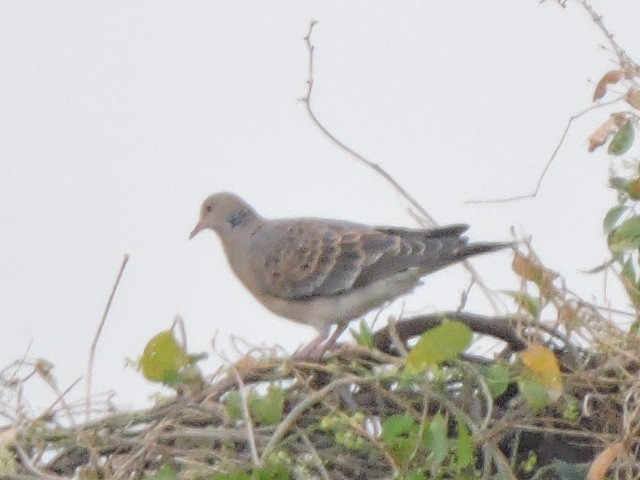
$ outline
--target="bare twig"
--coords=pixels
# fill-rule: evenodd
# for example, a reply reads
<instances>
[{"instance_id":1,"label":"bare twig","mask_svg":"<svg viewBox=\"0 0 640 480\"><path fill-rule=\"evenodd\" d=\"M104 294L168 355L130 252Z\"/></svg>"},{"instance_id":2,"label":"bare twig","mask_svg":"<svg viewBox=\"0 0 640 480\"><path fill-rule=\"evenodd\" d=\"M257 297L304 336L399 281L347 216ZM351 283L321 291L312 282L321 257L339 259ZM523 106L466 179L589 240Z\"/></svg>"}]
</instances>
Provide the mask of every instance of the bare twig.
<instances>
[{"instance_id":1,"label":"bare twig","mask_svg":"<svg viewBox=\"0 0 640 480\"><path fill-rule=\"evenodd\" d=\"M304 39L308 50L309 61L307 87L307 91L304 97L300 99L305 105L307 111L314 124L336 145L357 160L373 170L393 186L393 188L415 208L432 227L438 224L435 220L420 204L417 200L413 197L385 170L379 165L369 160L348 146L340 140L325 127L316 116L312 107L311 101L314 82L313 65L313 60L314 48L310 38L317 21L312 20L309 25L309 29L307 34Z\"/></svg>"},{"instance_id":2,"label":"bare twig","mask_svg":"<svg viewBox=\"0 0 640 480\"><path fill-rule=\"evenodd\" d=\"M519 351L527 348L527 342L519 336L515 327L518 322L525 322L525 319L506 316L485 316L469 313L451 311L419 316L403 319L393 324L393 329L400 342L405 342L409 339L439 325L446 319L453 320L466 324L475 332L491 336L507 343L513 351ZM395 345L390 326L386 326L374 333L374 341L377 348L385 352L392 352ZM536 329L541 327L536 325Z\"/></svg>"},{"instance_id":3,"label":"bare twig","mask_svg":"<svg viewBox=\"0 0 640 480\"><path fill-rule=\"evenodd\" d=\"M145 411L123 412L83 425L62 426L58 420L61 403L70 414L90 403L65 405L65 390L45 412L30 422L23 399L24 383L38 373L56 389L44 363L20 378L17 372L5 379L11 369L0 370L0 388L10 389L20 410L11 432L0 428L0 441L15 451L16 472L4 475L11 480L59 480L79 473L116 479L151 476L170 463L183 476L230 471L257 474L261 463L273 460L275 451L286 454L285 467L295 474L297 469L308 469L321 478L387 478L406 474L408 469L428 465L430 452L424 448L423 437L430 416L437 411L446 414L448 430L463 422L471 432L477 449L469 474L514 479L524 454L549 450L549 436L558 440L553 459L540 459L540 472L559 460L575 462L576 454L594 458L593 452L614 442L628 441L629 451L635 453L611 466L611 476L630 477L635 474L640 411L640 396L637 379L640 371L640 342L635 335L626 335L601 312L624 313L583 301L569 290L560 276L546 282L545 298L552 298L557 308L570 307L578 327L557 323L552 327L527 318L485 317L459 312L422 316L393 323L374 337L378 345L387 350L449 317L464 322L474 330L504 340L513 352L526 347L528 337L560 344L576 351L579 363L562 361L566 402L584 400L580 417L568 421L562 409L550 408L543 413L532 413L514 381L494 402L483 367L495 359L488 353L478 360L467 356L442 366L444 375L404 375L404 359L360 346L331 351L322 363L274 360L273 350L257 349L234 365L227 364L196 398L175 397ZM285 385L284 419L277 425L253 424L246 395L250 391L260 392L266 384ZM385 420L398 414L421 420L411 454L406 460L397 458L392 446L385 440ZM227 395L239 389L243 396L243 421L233 421ZM346 429L365 441L363 448L345 448L334 435ZM125 258L91 351L93 355L126 262ZM591 333L589 345L576 341L572 331ZM541 272L548 272L532 251L527 257ZM323 428L323 420L337 418L338 428ZM24 357L18 365L32 366ZM373 463L369 452L378 452ZM7 404L0 398L0 410ZM446 457L456 461L452 451Z\"/></svg>"},{"instance_id":4,"label":"bare twig","mask_svg":"<svg viewBox=\"0 0 640 480\"><path fill-rule=\"evenodd\" d=\"M314 46L311 42L311 35L317 21L311 20L307 34L304 38L308 53L308 68L307 91L304 97L300 99L305 105L306 110L309 116L318 129L336 145L358 161L374 171L385 179L394 189L400 195L423 217L421 218L410 209L413 215L422 226L437 226L438 222L429 214L415 198L411 195L385 170L379 165L369 160L348 146L331 133L316 116L311 103L314 81ZM493 308L497 312L501 311L498 305L498 301L493 291L486 286L475 269L467 259L463 264L472 277L474 282L478 285Z\"/></svg>"},{"instance_id":5,"label":"bare twig","mask_svg":"<svg viewBox=\"0 0 640 480\"><path fill-rule=\"evenodd\" d=\"M187 337L184 323L180 315L176 315L173 323L170 329L173 331L175 327L178 327L180 334L182 348L184 351L188 351L187 342Z\"/></svg>"},{"instance_id":6,"label":"bare twig","mask_svg":"<svg viewBox=\"0 0 640 480\"><path fill-rule=\"evenodd\" d=\"M307 447L311 452L315 460L320 473L323 480L331 480L331 478L325 467L321 458L318 453L313 444L309 439L308 436L303 433L302 432L301 436L304 442Z\"/></svg>"},{"instance_id":7,"label":"bare twig","mask_svg":"<svg viewBox=\"0 0 640 480\"><path fill-rule=\"evenodd\" d=\"M113 300L124 271L129 259L129 255L125 254L122 261L121 266L107 303L101 320L91 345L87 370L86 387L86 407L85 414L86 420L89 420L90 414L92 377L94 360L96 349Z\"/></svg>"},{"instance_id":8,"label":"bare twig","mask_svg":"<svg viewBox=\"0 0 640 480\"><path fill-rule=\"evenodd\" d=\"M256 441L255 428L249 407L248 390L243 381L235 365L231 365L231 369L235 377L240 394L244 420L246 425L247 437L250 446L251 456L254 466L258 465L260 461L256 445Z\"/></svg>"},{"instance_id":9,"label":"bare twig","mask_svg":"<svg viewBox=\"0 0 640 480\"><path fill-rule=\"evenodd\" d=\"M571 116L568 121L562 134L552 153L538 179L535 187L533 191L529 193L510 197L490 199L472 200L465 201L466 204L487 204L504 203L536 197L538 194L544 179L552 164L555 160L559 152L574 121L580 118L592 110L598 109L617 102L620 100L618 99L602 103L596 105L592 105L578 113Z\"/></svg>"},{"instance_id":10,"label":"bare twig","mask_svg":"<svg viewBox=\"0 0 640 480\"><path fill-rule=\"evenodd\" d=\"M576 0L589 14L596 25L606 37L616 54L620 63L623 68L638 69L637 64L615 40L613 35L606 27L603 22L602 15L598 14L590 4L585 0Z\"/></svg>"},{"instance_id":11,"label":"bare twig","mask_svg":"<svg viewBox=\"0 0 640 480\"><path fill-rule=\"evenodd\" d=\"M395 347L398 351L401 356L407 358L408 354L407 348L405 346L406 339L403 341L397 331L396 326L397 321L393 318L389 318L387 323L386 330L389 334L391 342L391 347Z\"/></svg>"},{"instance_id":12,"label":"bare twig","mask_svg":"<svg viewBox=\"0 0 640 480\"><path fill-rule=\"evenodd\" d=\"M337 388L346 385L361 385L375 382L376 380L372 378L364 378L348 376L334 381L319 390L308 396L294 407L291 411L281 422L277 427L262 453L261 460L264 462L273 449L295 423L300 416L309 408L323 399Z\"/></svg>"},{"instance_id":13,"label":"bare twig","mask_svg":"<svg viewBox=\"0 0 640 480\"><path fill-rule=\"evenodd\" d=\"M519 200L536 197L541 187L543 181L564 142L573 122L592 110L616 103L624 98L619 96L619 98L606 102L595 104L570 117L560 139L537 181L535 188L531 193L504 198L477 200L469 200L464 203L473 204L504 203ZM602 18L586 0L576 0L589 14L596 25L608 40L617 57L621 68L628 71L638 72L638 65L615 40L613 35L605 26Z\"/></svg>"},{"instance_id":14,"label":"bare twig","mask_svg":"<svg viewBox=\"0 0 640 480\"><path fill-rule=\"evenodd\" d=\"M48 475L41 471L33 462L29 456L24 450L19 442L13 445L17 453L22 465L31 473L37 476L37 478L44 480L61 480L64 478L56 475Z\"/></svg>"},{"instance_id":15,"label":"bare twig","mask_svg":"<svg viewBox=\"0 0 640 480\"><path fill-rule=\"evenodd\" d=\"M28 345L20 359L15 362L10 366L14 368L14 373L10 374L9 379L15 379L18 373L25 364L30 351L33 344L33 339L30 339ZM4 369L3 372L4 374Z\"/></svg>"},{"instance_id":16,"label":"bare twig","mask_svg":"<svg viewBox=\"0 0 640 480\"><path fill-rule=\"evenodd\" d=\"M51 405L43 411L39 418L44 418L54 413L54 407L59 403L63 404L63 408L67 411L69 421L73 426L75 423L74 416L70 407L65 400L66 395L82 380L82 377L78 377L75 381L70 384L64 391L60 392L56 385L49 382L46 382L53 388L57 395L57 397Z\"/></svg>"}]
</instances>

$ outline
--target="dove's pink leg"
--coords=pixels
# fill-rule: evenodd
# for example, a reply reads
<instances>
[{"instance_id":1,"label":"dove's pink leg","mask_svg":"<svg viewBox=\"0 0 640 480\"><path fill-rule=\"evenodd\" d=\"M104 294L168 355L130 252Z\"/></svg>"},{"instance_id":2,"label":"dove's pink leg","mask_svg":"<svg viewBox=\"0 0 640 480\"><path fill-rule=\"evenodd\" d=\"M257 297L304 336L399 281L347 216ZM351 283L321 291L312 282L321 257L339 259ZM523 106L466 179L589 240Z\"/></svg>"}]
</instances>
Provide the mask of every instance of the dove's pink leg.
<instances>
[{"instance_id":1,"label":"dove's pink leg","mask_svg":"<svg viewBox=\"0 0 640 480\"><path fill-rule=\"evenodd\" d=\"M317 357L313 354L327 337L330 330L330 326L327 326L310 342L306 345L298 348L291 356L293 359L300 360Z\"/></svg>"},{"instance_id":2,"label":"dove's pink leg","mask_svg":"<svg viewBox=\"0 0 640 480\"><path fill-rule=\"evenodd\" d=\"M326 351L332 349L335 345L338 339L341 335L346 329L348 325L348 322L344 322L337 325L334 332L327 340L322 346L322 349L320 353L320 359L325 352Z\"/></svg>"},{"instance_id":3,"label":"dove's pink leg","mask_svg":"<svg viewBox=\"0 0 640 480\"><path fill-rule=\"evenodd\" d=\"M333 347L340 336L346 329L348 325L348 322L337 325L336 329L332 335L328 338L331 326L325 327L313 341L296 351L291 358L300 360L304 359L321 360L325 352Z\"/></svg>"}]
</instances>

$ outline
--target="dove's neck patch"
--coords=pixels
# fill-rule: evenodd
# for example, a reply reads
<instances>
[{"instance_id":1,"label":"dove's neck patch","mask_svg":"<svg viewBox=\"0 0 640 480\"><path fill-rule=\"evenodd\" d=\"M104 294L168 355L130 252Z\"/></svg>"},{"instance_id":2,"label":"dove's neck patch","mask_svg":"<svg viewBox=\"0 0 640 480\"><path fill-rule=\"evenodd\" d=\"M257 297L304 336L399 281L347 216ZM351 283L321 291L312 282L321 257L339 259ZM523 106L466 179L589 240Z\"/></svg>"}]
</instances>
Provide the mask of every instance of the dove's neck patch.
<instances>
[{"instance_id":1,"label":"dove's neck patch","mask_svg":"<svg viewBox=\"0 0 640 480\"><path fill-rule=\"evenodd\" d=\"M227 217L227 221L232 228L234 228L244 223L249 218L251 214L250 210L246 208L243 208L235 212L234 212Z\"/></svg>"}]
</instances>

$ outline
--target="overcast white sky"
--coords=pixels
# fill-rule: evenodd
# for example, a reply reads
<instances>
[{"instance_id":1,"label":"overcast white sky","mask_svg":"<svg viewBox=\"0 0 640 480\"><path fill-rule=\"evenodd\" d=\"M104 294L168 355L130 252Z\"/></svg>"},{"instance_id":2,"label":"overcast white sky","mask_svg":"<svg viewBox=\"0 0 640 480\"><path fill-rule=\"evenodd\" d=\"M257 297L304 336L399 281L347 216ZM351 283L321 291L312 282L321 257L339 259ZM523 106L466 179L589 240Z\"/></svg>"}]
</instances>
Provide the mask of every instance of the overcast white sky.
<instances>
[{"instance_id":1,"label":"overcast white sky","mask_svg":"<svg viewBox=\"0 0 640 480\"><path fill-rule=\"evenodd\" d=\"M313 126L298 99L306 91L307 55L303 41L310 19L316 19L315 109L319 118L342 140L389 171L441 223L470 222L472 239L505 240L512 225L532 236L539 255L585 297L602 296L602 279L581 274L607 257L600 221L616 197L606 186L609 161L604 153L587 154L587 137L608 114L601 109L577 121L536 199L491 206L465 205L464 200L523 194L532 189L571 115L588 106L595 82L615 64L602 35L582 8L570 1L564 10L552 1L471 0L388 2L299 1L273 2L163 1L0 2L0 153L3 168L0 178L0 320L2 327L0 366L24 355L53 361L60 389L84 374L90 346L124 253L132 255L97 350L93 391L116 390L119 405L140 405L158 388L124 365L124 358L138 358L147 340L181 314L186 324L190 351L210 351L210 340L218 331L218 345L233 357L227 338L233 334L257 345L281 344L290 351L315 336L315 331L275 317L254 301L229 271L217 239L210 232L187 241L201 202L210 193L227 189L243 195L262 215L334 217L376 224L415 225L395 191L333 145ZM469 275L458 267L430 279L427 286L384 312L426 312L455 307ZM640 18L640 3L633 0L593 1L618 40L634 56L640 55L635 18ZM474 262L493 288L517 289L507 253ZM30 397L35 407L46 405L54 395L36 387ZM69 396L80 399L84 391L81 384Z\"/></svg>"}]
</instances>

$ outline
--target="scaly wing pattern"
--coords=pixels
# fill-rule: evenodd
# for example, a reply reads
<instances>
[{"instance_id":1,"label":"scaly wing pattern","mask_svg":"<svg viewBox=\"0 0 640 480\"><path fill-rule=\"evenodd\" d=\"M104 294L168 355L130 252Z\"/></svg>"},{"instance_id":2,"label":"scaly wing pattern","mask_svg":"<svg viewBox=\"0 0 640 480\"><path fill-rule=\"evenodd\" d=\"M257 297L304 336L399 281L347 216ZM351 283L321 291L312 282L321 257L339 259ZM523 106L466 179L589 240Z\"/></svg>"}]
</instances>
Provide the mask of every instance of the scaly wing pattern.
<instances>
[{"instance_id":1,"label":"scaly wing pattern","mask_svg":"<svg viewBox=\"0 0 640 480\"><path fill-rule=\"evenodd\" d=\"M464 248L466 241L461 235L468 227L459 225L432 230L411 230L388 228L376 228L344 222L330 222L313 219L271 221L253 235L251 247L264 253L255 258L251 269L265 293L279 298L290 299L308 299L313 297L338 295L352 289L362 287L410 268L418 267L426 273L458 260L460 251Z\"/></svg>"}]
</instances>

